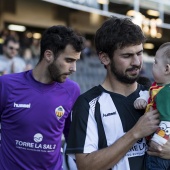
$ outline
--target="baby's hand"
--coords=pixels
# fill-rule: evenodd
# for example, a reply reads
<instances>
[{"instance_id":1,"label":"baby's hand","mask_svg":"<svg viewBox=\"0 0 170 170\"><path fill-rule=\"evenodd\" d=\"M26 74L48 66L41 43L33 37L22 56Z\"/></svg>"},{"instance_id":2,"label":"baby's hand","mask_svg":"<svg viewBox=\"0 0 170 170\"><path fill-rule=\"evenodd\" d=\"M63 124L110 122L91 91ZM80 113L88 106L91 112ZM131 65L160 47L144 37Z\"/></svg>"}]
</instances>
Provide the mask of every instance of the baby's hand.
<instances>
[{"instance_id":1,"label":"baby's hand","mask_svg":"<svg viewBox=\"0 0 170 170\"><path fill-rule=\"evenodd\" d=\"M136 99L134 102L134 107L137 109L145 109L147 105L147 102L143 99Z\"/></svg>"}]
</instances>

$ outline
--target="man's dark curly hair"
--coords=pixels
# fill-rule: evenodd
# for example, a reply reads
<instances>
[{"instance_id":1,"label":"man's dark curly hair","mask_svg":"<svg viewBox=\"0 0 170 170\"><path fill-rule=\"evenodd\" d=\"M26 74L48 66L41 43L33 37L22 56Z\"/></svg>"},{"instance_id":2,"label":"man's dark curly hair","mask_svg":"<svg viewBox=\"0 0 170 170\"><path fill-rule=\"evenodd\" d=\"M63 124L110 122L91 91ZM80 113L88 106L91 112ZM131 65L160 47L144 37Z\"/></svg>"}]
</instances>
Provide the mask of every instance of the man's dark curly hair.
<instances>
[{"instance_id":1,"label":"man's dark curly hair","mask_svg":"<svg viewBox=\"0 0 170 170\"><path fill-rule=\"evenodd\" d=\"M65 49L67 45L72 45L76 52L81 52L84 48L84 38L81 36L75 33L71 28L59 25L57 26L53 26L47 29L43 34L40 45L41 50L40 53L40 57L39 62L41 61L44 56L44 52L47 50L51 50L54 54L56 58L57 56L57 55Z\"/></svg>"},{"instance_id":2,"label":"man's dark curly hair","mask_svg":"<svg viewBox=\"0 0 170 170\"><path fill-rule=\"evenodd\" d=\"M145 42L146 39L141 29L138 25L134 24L130 18L120 18L113 16L112 16L107 20L103 23L103 24L97 31L95 37L95 43L97 54L98 54L101 52L107 53L109 57L112 58L113 56L114 51L119 48L124 48L125 46L134 45L138 45Z\"/></svg>"}]
</instances>

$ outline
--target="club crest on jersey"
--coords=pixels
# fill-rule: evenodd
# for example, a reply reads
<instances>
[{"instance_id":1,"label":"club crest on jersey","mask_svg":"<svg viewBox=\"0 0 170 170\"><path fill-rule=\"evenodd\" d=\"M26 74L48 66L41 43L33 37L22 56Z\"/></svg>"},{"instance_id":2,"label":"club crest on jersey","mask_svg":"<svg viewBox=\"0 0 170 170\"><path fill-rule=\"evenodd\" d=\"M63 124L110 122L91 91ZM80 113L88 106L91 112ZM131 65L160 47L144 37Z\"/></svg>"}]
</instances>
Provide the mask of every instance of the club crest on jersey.
<instances>
[{"instance_id":1,"label":"club crest on jersey","mask_svg":"<svg viewBox=\"0 0 170 170\"><path fill-rule=\"evenodd\" d=\"M63 107L61 106L60 106L55 109L55 113L58 119L59 119L64 115L65 111Z\"/></svg>"}]
</instances>

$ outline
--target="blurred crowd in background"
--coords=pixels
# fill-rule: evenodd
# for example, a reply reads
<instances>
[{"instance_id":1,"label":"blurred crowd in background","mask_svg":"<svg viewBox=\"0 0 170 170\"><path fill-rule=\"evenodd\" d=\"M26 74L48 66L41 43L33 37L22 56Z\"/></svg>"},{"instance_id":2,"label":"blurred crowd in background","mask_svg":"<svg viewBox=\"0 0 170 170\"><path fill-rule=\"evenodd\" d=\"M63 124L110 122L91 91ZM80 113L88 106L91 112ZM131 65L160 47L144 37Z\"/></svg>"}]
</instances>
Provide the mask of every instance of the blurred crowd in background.
<instances>
[{"instance_id":1,"label":"blurred crowd in background","mask_svg":"<svg viewBox=\"0 0 170 170\"><path fill-rule=\"evenodd\" d=\"M5 31L1 31L0 36L1 43L0 44L0 75L20 72L28 70L33 69L38 62L40 53L40 39L30 38L29 39L26 35L21 37L18 33L14 31L4 30ZM76 73L72 74L70 78L79 83L81 90L82 93L94 86L99 84L102 79L105 75L105 70L103 66L99 61L95 52L92 41L88 39L87 38L85 42L86 48L82 51L81 58L77 63L77 69Z\"/></svg>"},{"instance_id":2,"label":"blurred crowd in background","mask_svg":"<svg viewBox=\"0 0 170 170\"><path fill-rule=\"evenodd\" d=\"M21 35L14 31L4 30L0 32L0 75L20 72L28 70L33 69L38 62L40 53L40 39L30 38L27 36L23 36L25 35L24 33L22 37ZM74 74L70 75L70 78L75 81L79 83L81 90L81 94L94 86L101 84L105 76L106 72L106 71L104 67L99 61L96 54L92 40L86 39L85 44L86 48L82 51L81 58L77 63L77 70ZM152 62L144 62L142 71L141 72L142 77L143 76L147 76L152 82L152 75L151 70L152 66Z\"/></svg>"},{"instance_id":3,"label":"blurred crowd in background","mask_svg":"<svg viewBox=\"0 0 170 170\"><path fill-rule=\"evenodd\" d=\"M24 36L20 37L17 32L8 30L4 30L0 32L0 56L2 56L6 55L6 50L3 48L5 40L8 38L12 38L19 42L19 46L15 55L16 56L11 57L11 59L15 58L17 56L24 60L26 66L25 69L26 70L32 69L37 64L40 53L40 39L30 38L29 38L26 36ZM86 40L85 45L86 43L86 47L82 53L81 59L83 59L85 57L91 57L96 55L95 52L95 51L92 46L92 42L90 40ZM12 53L12 51L16 51L15 49L10 49ZM7 48L11 45L7 44ZM2 72L2 68L0 68L1 73ZM11 56L5 56L9 58Z\"/></svg>"},{"instance_id":4,"label":"blurred crowd in background","mask_svg":"<svg viewBox=\"0 0 170 170\"><path fill-rule=\"evenodd\" d=\"M20 69L18 69L22 71L31 69L37 64L39 55L40 53L40 40L38 39L32 39L25 37L20 38L17 32L13 31L3 30L0 35L1 39L0 50L0 57L4 57L5 56L9 61L15 60L15 57L19 57L25 64L25 67ZM0 70L1 74L6 72L7 71L2 69L4 68L0 65ZM6 39L9 39L9 43L8 41L7 44L4 44ZM10 73L15 72L19 72L16 70L17 71L12 71L12 68L10 72ZM17 48L14 48L14 46L18 43ZM19 67L23 67L22 63ZM2 60L0 60L0 64L1 64ZM14 42L15 40L16 42L16 43ZM12 40L12 45L11 43ZM5 49L4 47L5 45ZM12 65L12 62L11 63Z\"/></svg>"}]
</instances>

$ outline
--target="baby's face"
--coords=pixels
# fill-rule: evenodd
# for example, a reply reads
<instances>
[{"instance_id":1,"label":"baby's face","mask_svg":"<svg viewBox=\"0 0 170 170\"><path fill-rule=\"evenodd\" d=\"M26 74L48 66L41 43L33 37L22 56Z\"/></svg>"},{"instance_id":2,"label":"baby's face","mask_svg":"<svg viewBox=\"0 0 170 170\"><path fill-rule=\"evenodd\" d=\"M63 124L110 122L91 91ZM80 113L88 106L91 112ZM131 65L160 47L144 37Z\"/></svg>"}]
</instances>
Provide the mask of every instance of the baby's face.
<instances>
[{"instance_id":1,"label":"baby's face","mask_svg":"<svg viewBox=\"0 0 170 170\"><path fill-rule=\"evenodd\" d=\"M156 83L166 84L165 83L165 76L166 66L165 57L161 54L163 54L162 49L160 50L158 50L155 57L152 69L153 76Z\"/></svg>"}]
</instances>

